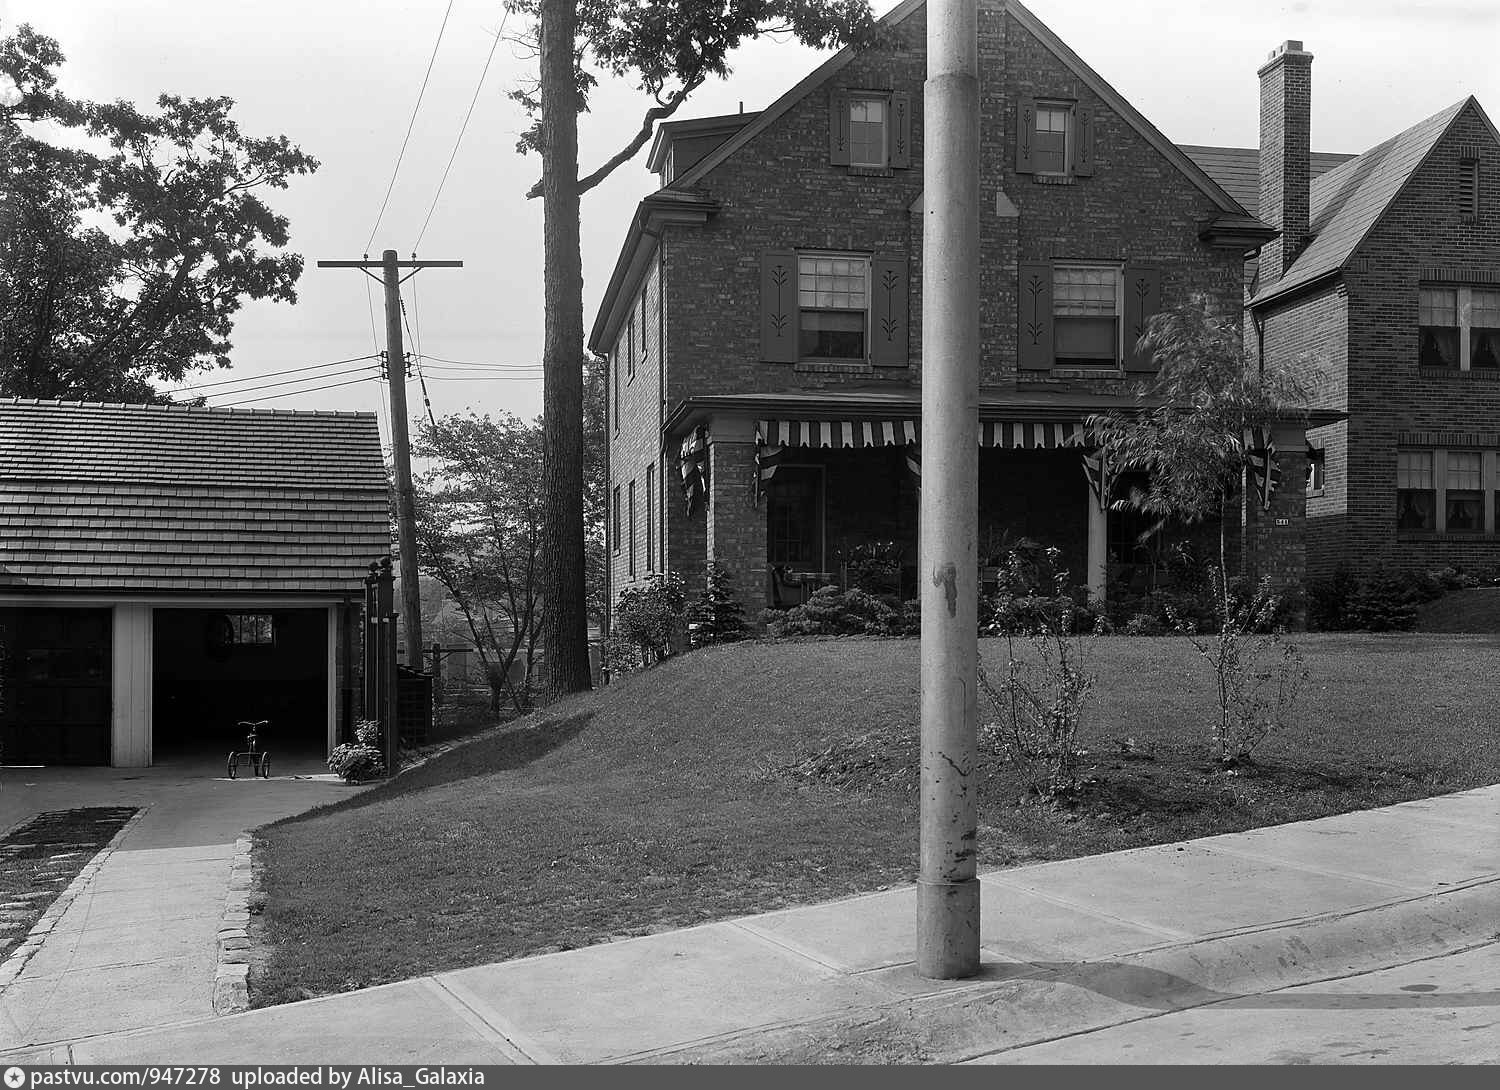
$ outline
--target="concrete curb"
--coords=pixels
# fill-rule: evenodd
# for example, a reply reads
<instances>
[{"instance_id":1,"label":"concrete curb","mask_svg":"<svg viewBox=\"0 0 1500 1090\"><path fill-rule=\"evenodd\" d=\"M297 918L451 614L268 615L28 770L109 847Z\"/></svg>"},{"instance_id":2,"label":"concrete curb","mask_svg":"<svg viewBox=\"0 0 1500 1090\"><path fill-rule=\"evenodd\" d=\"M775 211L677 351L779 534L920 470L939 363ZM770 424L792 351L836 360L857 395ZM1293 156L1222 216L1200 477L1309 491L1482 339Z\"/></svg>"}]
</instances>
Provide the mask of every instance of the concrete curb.
<instances>
[{"instance_id":1,"label":"concrete curb","mask_svg":"<svg viewBox=\"0 0 1500 1090\"><path fill-rule=\"evenodd\" d=\"M824 1062L833 1055L839 1063L972 1062L1019 1048L1179 1011L1443 956L1500 941L1500 877L1491 876L1438 892L1362 908L1216 934L1122 956L1067 964L1037 962L1013 967L1001 978L944 984L931 982L928 994L842 1011L813 1020L749 1028L709 1039L613 1059L611 1063L778 1064Z\"/></svg>"},{"instance_id":2,"label":"concrete curb","mask_svg":"<svg viewBox=\"0 0 1500 1090\"><path fill-rule=\"evenodd\" d=\"M136 812L117 832L104 847L100 848L45 911L21 943L0 966L0 993L14 982L54 928L57 921L91 882L104 862L143 817L150 808L149 804L137 808Z\"/></svg>"},{"instance_id":3,"label":"concrete curb","mask_svg":"<svg viewBox=\"0 0 1500 1090\"><path fill-rule=\"evenodd\" d=\"M217 1017L248 1010L250 1005L248 995L249 943L248 932L250 899L255 887L252 837L244 835L237 838L230 872L229 883L217 937L217 964L212 985L212 1010Z\"/></svg>"}]
</instances>

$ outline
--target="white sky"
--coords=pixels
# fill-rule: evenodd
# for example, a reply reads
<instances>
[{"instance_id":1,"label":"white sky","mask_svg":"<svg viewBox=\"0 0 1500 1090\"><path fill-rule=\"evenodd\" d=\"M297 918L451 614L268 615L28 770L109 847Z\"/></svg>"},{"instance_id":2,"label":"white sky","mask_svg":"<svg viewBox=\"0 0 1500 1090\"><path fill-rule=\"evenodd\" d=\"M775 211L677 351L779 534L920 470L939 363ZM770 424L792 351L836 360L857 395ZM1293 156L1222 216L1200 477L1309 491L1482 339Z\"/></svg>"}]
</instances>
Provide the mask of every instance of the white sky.
<instances>
[{"instance_id":1,"label":"white sky","mask_svg":"<svg viewBox=\"0 0 1500 1090\"><path fill-rule=\"evenodd\" d=\"M323 163L318 173L268 197L291 220L292 248L307 258L297 306L248 304L237 322L233 371L202 375L196 382L245 377L374 352L363 273L315 268L315 260L359 258L371 233L448 0L0 0L0 35L23 21L58 39L67 57L62 86L78 96L152 103L157 93L233 96L242 130L255 136L283 133ZM1031 0L1030 9L1175 142L1243 146L1258 144L1258 66L1279 41L1297 37L1314 53L1313 149L1359 152L1470 93L1500 119L1500 4L1493 0L1325 0L1171 3L1161 0ZM513 150L523 116L504 96L532 64L502 42L418 256L465 261L463 270L426 270L407 283L408 311L419 320L424 354L456 360L525 365L539 363L542 339L541 206L522 195L539 173L539 161ZM498 0L455 0L412 138L371 255L390 247L409 257L503 13ZM765 40L742 51L730 80L703 86L677 115L688 117L762 108L818 64L821 57L792 43ZM634 203L653 188L643 153L583 199L586 329L609 275ZM428 382L435 411L540 411L540 380L438 378L434 368ZM602 83L580 128L584 172L612 153L637 124L646 101L630 84ZM373 381L257 403L265 407L377 410L384 416L380 383ZM382 348L379 286L370 283ZM412 414L421 412L420 390L411 384ZM227 385L215 403L238 400ZM894 0L874 0L877 13L894 6Z\"/></svg>"}]
</instances>

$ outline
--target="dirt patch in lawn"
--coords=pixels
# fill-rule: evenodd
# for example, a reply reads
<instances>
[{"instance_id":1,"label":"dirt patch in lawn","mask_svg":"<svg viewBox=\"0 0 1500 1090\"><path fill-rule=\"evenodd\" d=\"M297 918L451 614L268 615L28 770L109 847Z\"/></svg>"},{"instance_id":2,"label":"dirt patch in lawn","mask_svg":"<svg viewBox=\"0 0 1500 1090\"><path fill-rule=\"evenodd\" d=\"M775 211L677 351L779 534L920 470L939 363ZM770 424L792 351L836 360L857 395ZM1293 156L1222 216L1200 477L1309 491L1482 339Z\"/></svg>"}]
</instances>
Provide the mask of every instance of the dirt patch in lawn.
<instances>
[{"instance_id":1,"label":"dirt patch in lawn","mask_svg":"<svg viewBox=\"0 0 1500 1090\"><path fill-rule=\"evenodd\" d=\"M0 961L25 939L28 932L89 861L119 832L137 810L129 807L93 807L41 813L8 833L0 842Z\"/></svg>"}]
</instances>

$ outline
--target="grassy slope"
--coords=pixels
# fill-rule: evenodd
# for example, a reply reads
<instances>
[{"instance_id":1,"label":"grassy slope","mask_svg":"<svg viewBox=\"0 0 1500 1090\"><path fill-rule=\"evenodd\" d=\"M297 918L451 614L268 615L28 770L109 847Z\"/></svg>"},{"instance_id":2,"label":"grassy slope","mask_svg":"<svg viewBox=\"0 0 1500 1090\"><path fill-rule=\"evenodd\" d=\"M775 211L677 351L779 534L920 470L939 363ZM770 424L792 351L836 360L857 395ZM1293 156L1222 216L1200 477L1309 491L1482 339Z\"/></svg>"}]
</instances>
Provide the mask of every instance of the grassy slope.
<instances>
[{"instance_id":1,"label":"grassy slope","mask_svg":"<svg viewBox=\"0 0 1500 1090\"><path fill-rule=\"evenodd\" d=\"M746 645L707 650L549 709L547 714L470 744L395 782L345 803L274 825L264 832L266 908L251 987L256 1003L274 1002L877 888L914 877L916 800L910 766L917 721L917 644L913 641L848 641ZM981 866L1080 854L1307 817L1500 780L1500 747L1488 716L1500 696L1500 672L1490 670L1500 637L1327 635L1304 638L1311 669L1300 728L1266 744L1252 773L1228 777L1205 764L1209 677L1185 640L1111 639L1099 644L1094 711L1085 738L1098 780L1076 812L1020 804L1025 785L1012 768L993 768L981 793ZM844 790L777 771L826 749L890 774L870 791ZM1118 760L1116 738L1158 745L1155 762ZM1003 661L1004 641L986 641L981 652L993 667Z\"/></svg>"},{"instance_id":2,"label":"grassy slope","mask_svg":"<svg viewBox=\"0 0 1500 1090\"><path fill-rule=\"evenodd\" d=\"M1452 591L1433 601L1418 607L1417 631L1437 633L1500 633L1500 588L1475 588L1464 590Z\"/></svg>"}]
</instances>

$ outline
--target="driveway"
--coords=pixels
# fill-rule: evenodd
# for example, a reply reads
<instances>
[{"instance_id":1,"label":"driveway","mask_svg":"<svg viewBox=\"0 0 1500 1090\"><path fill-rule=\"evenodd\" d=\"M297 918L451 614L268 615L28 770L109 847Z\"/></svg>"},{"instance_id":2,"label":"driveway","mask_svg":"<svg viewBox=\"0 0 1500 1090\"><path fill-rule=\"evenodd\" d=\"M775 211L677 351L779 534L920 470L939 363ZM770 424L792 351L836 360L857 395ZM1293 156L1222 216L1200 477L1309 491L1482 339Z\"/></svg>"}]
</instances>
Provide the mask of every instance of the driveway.
<instances>
[{"instance_id":1,"label":"driveway","mask_svg":"<svg viewBox=\"0 0 1500 1090\"><path fill-rule=\"evenodd\" d=\"M348 797L354 790L330 776L321 760L280 761L271 780L225 778L222 757L203 757L146 769L64 768L0 768L0 833L40 812L86 806L131 805L144 808L12 983L0 988L0 1050L189 1020L211 1015L219 929L224 911L237 837L259 825Z\"/></svg>"}]
</instances>

